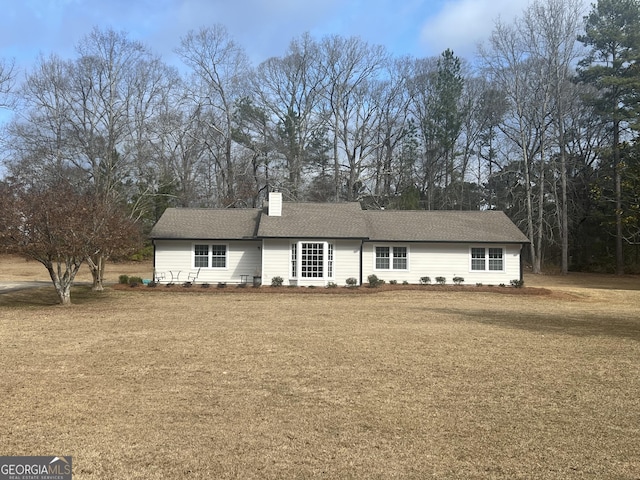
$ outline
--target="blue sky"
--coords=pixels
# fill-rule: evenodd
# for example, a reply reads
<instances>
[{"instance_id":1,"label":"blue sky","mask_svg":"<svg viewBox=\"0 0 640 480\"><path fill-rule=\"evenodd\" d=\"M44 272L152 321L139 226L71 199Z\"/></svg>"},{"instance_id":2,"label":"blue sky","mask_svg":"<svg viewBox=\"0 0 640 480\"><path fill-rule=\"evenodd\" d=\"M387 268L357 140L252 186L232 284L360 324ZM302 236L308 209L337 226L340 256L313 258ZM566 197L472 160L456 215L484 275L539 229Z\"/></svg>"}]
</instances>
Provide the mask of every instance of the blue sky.
<instances>
[{"instance_id":1,"label":"blue sky","mask_svg":"<svg viewBox=\"0 0 640 480\"><path fill-rule=\"evenodd\" d=\"M422 57L437 55L447 48L452 48L457 56L470 59L475 52L477 43L486 39L497 18L508 21L523 11L529 0L211 0L0 0L0 57L15 58L18 65L27 69L40 54L56 53L65 58L75 56L74 48L78 41L95 26L127 31L130 38L140 40L170 63L176 62L173 52L182 37L190 30L218 23L225 25L233 38L244 47L255 65L272 56L282 56L290 40L308 31L315 39L331 33L346 36L357 35L370 43L384 45L396 56L408 55Z\"/></svg>"}]
</instances>

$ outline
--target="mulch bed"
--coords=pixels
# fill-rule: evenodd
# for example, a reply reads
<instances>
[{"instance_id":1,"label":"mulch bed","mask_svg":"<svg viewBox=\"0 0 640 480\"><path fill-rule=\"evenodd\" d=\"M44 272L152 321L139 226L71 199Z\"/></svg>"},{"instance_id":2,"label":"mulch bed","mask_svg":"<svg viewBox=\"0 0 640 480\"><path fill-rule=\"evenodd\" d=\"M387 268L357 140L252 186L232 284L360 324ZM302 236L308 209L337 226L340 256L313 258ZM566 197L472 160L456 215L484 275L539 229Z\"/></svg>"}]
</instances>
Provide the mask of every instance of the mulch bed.
<instances>
[{"instance_id":1,"label":"mulch bed","mask_svg":"<svg viewBox=\"0 0 640 480\"><path fill-rule=\"evenodd\" d=\"M254 287L250 285L243 286L239 285L228 285L220 288L217 284L206 285L202 284L189 285L180 283L171 285L163 284L157 284L156 286L119 284L114 285L113 289L121 291L132 291L132 290L157 293L164 292L197 293L256 293L269 294L278 293L307 294L311 293L318 294L331 294L360 295L373 294L385 292L402 291L444 292L449 293L457 292L480 293L491 293L513 295L544 296L553 294L551 290L545 288L531 287L525 287L519 288L503 286L444 285L393 285L387 284L376 287L370 287L366 285L355 287L348 287L344 286L331 288L323 287L283 286L278 287L268 286Z\"/></svg>"}]
</instances>

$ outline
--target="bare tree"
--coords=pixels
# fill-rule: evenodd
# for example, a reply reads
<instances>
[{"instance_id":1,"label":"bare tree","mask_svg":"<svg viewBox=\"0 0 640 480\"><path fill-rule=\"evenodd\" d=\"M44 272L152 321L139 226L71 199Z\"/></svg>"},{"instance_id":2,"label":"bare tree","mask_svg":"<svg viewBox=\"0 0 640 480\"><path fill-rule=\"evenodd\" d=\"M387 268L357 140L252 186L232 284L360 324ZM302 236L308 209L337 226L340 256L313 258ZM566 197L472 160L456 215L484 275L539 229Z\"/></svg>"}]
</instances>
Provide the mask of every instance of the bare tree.
<instances>
[{"instance_id":1,"label":"bare tree","mask_svg":"<svg viewBox=\"0 0 640 480\"><path fill-rule=\"evenodd\" d=\"M321 156L321 145L324 132L323 120L319 113L319 107L325 83L319 67L320 61L320 52L318 44L306 33L291 42L284 56L271 58L259 65L252 79L253 89L257 100L264 110L271 125L269 142L275 152L283 159L289 177L277 187L285 190L289 198L298 199L302 197L303 170Z\"/></svg>"},{"instance_id":2,"label":"bare tree","mask_svg":"<svg viewBox=\"0 0 640 480\"><path fill-rule=\"evenodd\" d=\"M13 104L13 100L9 97L15 86L15 81L16 75L15 64L14 60L0 59L0 108L10 108Z\"/></svg>"},{"instance_id":3,"label":"bare tree","mask_svg":"<svg viewBox=\"0 0 640 480\"><path fill-rule=\"evenodd\" d=\"M210 154L220 168L218 172L222 179L222 189L219 200L225 206L233 205L235 201L235 170L232 145L233 147L234 110L236 101L243 97L246 87L246 80L249 69L248 59L243 49L231 39L226 29L221 24L208 28L203 28L197 32L191 31L182 40L177 52L193 73L189 89L190 98L198 107L204 110L208 131L204 140Z\"/></svg>"},{"instance_id":4,"label":"bare tree","mask_svg":"<svg viewBox=\"0 0 640 480\"><path fill-rule=\"evenodd\" d=\"M83 262L97 250L108 251L111 255L127 253L139 246L140 230L124 213L107 205L93 194L81 193L68 183L61 181L56 184L28 187L3 184L0 200L0 240L3 247L10 252L38 261L47 269L61 304L68 306L71 302L71 290L75 277Z\"/></svg>"},{"instance_id":5,"label":"bare tree","mask_svg":"<svg viewBox=\"0 0 640 480\"><path fill-rule=\"evenodd\" d=\"M47 58L40 57L38 63L26 77L18 92L21 99L23 114L19 117L15 117L8 126L8 131L11 141L7 144L11 159L7 166L11 176L28 184L36 178L42 183L54 183L69 175L70 171L75 169L71 160L71 151L69 147L69 125L68 121L69 107L68 99L69 91L69 72L70 64L53 55Z\"/></svg>"},{"instance_id":6,"label":"bare tree","mask_svg":"<svg viewBox=\"0 0 640 480\"><path fill-rule=\"evenodd\" d=\"M375 197L389 198L391 195L400 193L412 185L412 170L405 171L404 165L398 162L402 143L407 136L410 98L407 86L412 61L407 57L389 63L386 68L386 79L381 82L376 96L371 100L377 105L374 127L375 142L376 148L372 175L374 180L373 193Z\"/></svg>"},{"instance_id":7,"label":"bare tree","mask_svg":"<svg viewBox=\"0 0 640 480\"><path fill-rule=\"evenodd\" d=\"M377 76L388 61L388 54L382 46L371 46L357 37L344 38L339 36L330 36L321 41L322 57L322 72L328 83L324 93L333 145L335 196L337 202L340 198L342 183L341 178L342 168L341 159L346 160L344 165L348 174L346 197L350 201L357 198L362 166L362 162L370 152L370 145L372 112L371 92Z\"/></svg>"},{"instance_id":8,"label":"bare tree","mask_svg":"<svg viewBox=\"0 0 640 480\"><path fill-rule=\"evenodd\" d=\"M567 95L573 91L572 79L573 73L572 69L578 55L577 40L581 29L582 3L578 0L536 0L524 12L523 21L531 53L544 68L545 82L545 101L550 102L552 111L551 124L555 130L555 142L545 142L545 147L551 151L545 155L549 158L554 157L556 151L559 158L560 194L556 203L558 228L561 239L561 270L564 274L568 273L569 225L568 209L567 160L565 130L567 106L567 102L579 97Z\"/></svg>"},{"instance_id":9,"label":"bare tree","mask_svg":"<svg viewBox=\"0 0 640 480\"><path fill-rule=\"evenodd\" d=\"M95 29L78 43L78 59L65 62L57 57L41 58L37 66L29 74L20 92L24 103L24 112L10 127L13 160L10 172L26 180L28 176L52 184L63 178L91 190L106 204L129 204L132 217L138 217L140 190L136 191L137 175L147 161L150 133L147 128L156 112L156 107L166 96L176 75L168 69L141 44L129 40L125 33ZM87 258L94 280L94 289L101 290L106 251L94 251L93 255Z\"/></svg>"},{"instance_id":10,"label":"bare tree","mask_svg":"<svg viewBox=\"0 0 640 480\"><path fill-rule=\"evenodd\" d=\"M541 216L536 216L536 202L544 201L543 186L543 178L534 179L535 160L540 151L542 130L546 127L548 102L547 89L543 84L546 79L541 76L540 60L530 57L526 40L521 33L522 29L517 22L511 26L497 22L491 35L488 48L481 47L479 51L485 74L504 94L509 106L501 128L507 138L516 145L520 153L526 210L525 229L530 242L530 255L534 273L540 273L543 247L541 240ZM541 159L539 172L541 177L545 169ZM537 208L542 209L542 205L538 204Z\"/></svg>"}]
</instances>

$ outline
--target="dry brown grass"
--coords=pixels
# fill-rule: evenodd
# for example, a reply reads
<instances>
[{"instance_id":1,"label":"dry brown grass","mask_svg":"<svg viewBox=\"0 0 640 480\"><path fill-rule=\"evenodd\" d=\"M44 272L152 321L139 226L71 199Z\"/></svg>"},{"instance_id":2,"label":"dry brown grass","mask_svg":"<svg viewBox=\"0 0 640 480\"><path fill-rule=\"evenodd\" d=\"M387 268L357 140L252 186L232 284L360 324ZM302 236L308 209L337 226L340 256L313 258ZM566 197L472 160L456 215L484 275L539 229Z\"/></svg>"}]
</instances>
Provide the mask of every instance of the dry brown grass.
<instances>
[{"instance_id":1,"label":"dry brown grass","mask_svg":"<svg viewBox=\"0 0 640 480\"><path fill-rule=\"evenodd\" d=\"M43 265L37 261L24 259L19 257L7 255L0 255L0 282L14 281L19 282L44 281L48 282L51 281L47 271ZM152 277L153 268L150 262L121 262L108 264L105 273L105 282L110 283L114 283L118 281L118 276L122 274L143 276L148 279ZM91 273L87 267L83 265L76 276L75 283L92 282Z\"/></svg>"},{"instance_id":2,"label":"dry brown grass","mask_svg":"<svg viewBox=\"0 0 640 480\"><path fill-rule=\"evenodd\" d=\"M472 291L390 291L359 295L277 292L205 292L201 289L131 289L92 294L84 287L73 290L77 304L68 308L51 305L49 288L0 295L0 412L0 452L6 455L61 454L74 456L74 479L261 478L437 478L640 479L640 286L637 277L527 277L527 284L551 288L551 295L505 295ZM112 272L149 276L149 265L120 266ZM7 260L0 257L0 269L6 270Z\"/></svg>"}]
</instances>

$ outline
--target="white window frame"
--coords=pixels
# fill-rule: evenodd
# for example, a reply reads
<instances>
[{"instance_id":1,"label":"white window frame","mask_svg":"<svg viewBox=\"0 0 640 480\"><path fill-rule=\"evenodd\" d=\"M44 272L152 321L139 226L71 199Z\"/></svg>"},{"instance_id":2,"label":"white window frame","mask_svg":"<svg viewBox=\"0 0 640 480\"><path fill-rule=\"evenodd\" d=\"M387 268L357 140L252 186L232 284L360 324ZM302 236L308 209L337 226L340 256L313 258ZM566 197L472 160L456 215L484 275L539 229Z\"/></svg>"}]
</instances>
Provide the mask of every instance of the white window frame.
<instances>
[{"instance_id":1,"label":"white window frame","mask_svg":"<svg viewBox=\"0 0 640 480\"><path fill-rule=\"evenodd\" d=\"M292 242L290 248L290 266L289 270L291 279L298 279L298 242Z\"/></svg>"},{"instance_id":2,"label":"white window frame","mask_svg":"<svg viewBox=\"0 0 640 480\"><path fill-rule=\"evenodd\" d=\"M506 270L506 250L505 246L495 245L489 246L471 246L469 249L469 269L470 273L479 272L504 273ZM474 249L482 249L484 252L484 268L482 269L473 268L473 253ZM501 269L490 269L492 257L490 258L491 250L501 250Z\"/></svg>"},{"instance_id":3,"label":"white window frame","mask_svg":"<svg viewBox=\"0 0 640 480\"><path fill-rule=\"evenodd\" d=\"M402 272L406 272L410 271L410 249L408 245L402 244L380 244L376 245L373 245L373 271L388 272L397 271ZM389 268L378 268L377 255L378 248L384 248L388 249L389 254L388 258L389 262ZM406 268L394 268L394 262L397 259L406 259ZM395 256L393 251L397 248L401 248L405 249L406 256Z\"/></svg>"},{"instance_id":4,"label":"white window frame","mask_svg":"<svg viewBox=\"0 0 640 480\"><path fill-rule=\"evenodd\" d=\"M195 242L192 244L191 255L191 267L192 269L219 270L228 270L229 266L229 245L225 243L215 242ZM207 267L196 266L195 262L196 260L196 246L207 245ZM213 252L213 246L224 247L225 249L225 253L224 257L225 261L225 267L213 266L213 258L219 258L219 256L214 257Z\"/></svg>"},{"instance_id":5,"label":"white window frame","mask_svg":"<svg viewBox=\"0 0 640 480\"><path fill-rule=\"evenodd\" d=\"M334 279L335 271L335 243L330 241L310 240L301 240L290 243L289 256L289 269L290 279L294 280L317 281ZM321 244L323 249L322 268L322 276L315 277L311 276L302 276L303 250L303 244Z\"/></svg>"}]
</instances>

